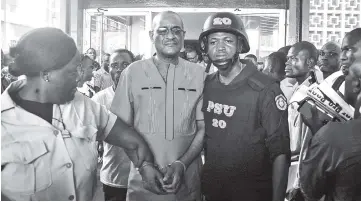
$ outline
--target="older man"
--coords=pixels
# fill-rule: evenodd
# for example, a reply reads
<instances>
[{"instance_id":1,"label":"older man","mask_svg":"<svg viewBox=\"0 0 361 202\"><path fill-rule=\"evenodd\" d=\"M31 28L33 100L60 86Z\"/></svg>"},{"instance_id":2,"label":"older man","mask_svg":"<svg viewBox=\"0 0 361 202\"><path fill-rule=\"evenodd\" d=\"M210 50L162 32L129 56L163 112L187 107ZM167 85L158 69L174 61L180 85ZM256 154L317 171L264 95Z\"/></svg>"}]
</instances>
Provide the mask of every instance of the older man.
<instances>
[{"instance_id":1,"label":"older man","mask_svg":"<svg viewBox=\"0 0 361 202\"><path fill-rule=\"evenodd\" d=\"M143 135L155 155L155 165L164 173L164 180L158 183L162 190L156 194L150 192L143 188L141 176L132 164L129 178L127 200L200 200L200 170L201 162L200 153L203 147L204 127L203 114L201 110L202 102L203 83L206 75L203 67L180 58L179 55L184 42L185 33L182 20L179 15L170 11L158 13L153 20L152 29L149 34L156 50L156 56L146 60L138 61L130 65L121 75L111 108L112 112L121 117Z\"/></svg>"}]
</instances>

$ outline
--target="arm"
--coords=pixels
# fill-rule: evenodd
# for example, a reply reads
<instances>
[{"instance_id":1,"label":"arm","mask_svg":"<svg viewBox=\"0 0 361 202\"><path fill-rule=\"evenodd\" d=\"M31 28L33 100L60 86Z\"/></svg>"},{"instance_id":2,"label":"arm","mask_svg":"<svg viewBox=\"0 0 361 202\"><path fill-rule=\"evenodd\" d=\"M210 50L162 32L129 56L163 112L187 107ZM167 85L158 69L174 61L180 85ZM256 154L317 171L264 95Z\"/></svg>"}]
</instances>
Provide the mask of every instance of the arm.
<instances>
[{"instance_id":1,"label":"arm","mask_svg":"<svg viewBox=\"0 0 361 202\"><path fill-rule=\"evenodd\" d=\"M267 133L266 142L266 146L270 154L270 159L273 163L272 169L273 200L284 200L287 187L288 180L288 176L290 161L290 147L289 132L287 118L288 117L287 110L287 99L283 95L280 89L277 84L274 84L265 92L263 100L262 113L262 126L266 129Z\"/></svg>"},{"instance_id":2,"label":"arm","mask_svg":"<svg viewBox=\"0 0 361 202\"><path fill-rule=\"evenodd\" d=\"M204 115L202 111L203 101L203 95L201 95L198 100L196 108L196 121L197 127L196 134L191 144L187 150L178 160L179 160L184 163L187 168L193 161L197 156L199 156L203 148L204 142L205 130Z\"/></svg>"},{"instance_id":3,"label":"arm","mask_svg":"<svg viewBox=\"0 0 361 202\"><path fill-rule=\"evenodd\" d=\"M325 142L317 139L318 137L326 135L327 133L331 133L334 131L328 130L329 124L321 129L316 134L310 141L308 151L305 155L299 166L299 173L300 187L302 192L304 196L307 200L319 200L326 192L325 188L327 187L327 176L335 170L341 152L335 150L329 145Z\"/></svg>"},{"instance_id":4,"label":"arm","mask_svg":"<svg viewBox=\"0 0 361 202\"><path fill-rule=\"evenodd\" d=\"M183 162L186 166L187 167L191 164L196 157L198 157L201 152L203 148L205 131L205 124L203 120L199 120L198 122L197 120L197 132L193 140L193 141L188 149L185 153L179 160Z\"/></svg>"},{"instance_id":5,"label":"arm","mask_svg":"<svg viewBox=\"0 0 361 202\"><path fill-rule=\"evenodd\" d=\"M181 162L173 162L167 169L167 171L163 179L164 183L168 183L163 188L169 193L176 193L180 187L181 183L183 177L187 167L199 156L203 148L204 142L205 128L205 124L203 118L203 113L201 110L203 102L203 98L204 97L200 96L197 106L196 110L197 130L194 138L192 142L186 151L186 152L177 160ZM168 181L171 179L171 182Z\"/></svg>"},{"instance_id":6,"label":"arm","mask_svg":"<svg viewBox=\"0 0 361 202\"><path fill-rule=\"evenodd\" d=\"M272 200L275 201L283 201L285 198L285 192L287 188L288 177L289 165L287 157L285 154L280 154L282 155L277 156L274 161L273 164L272 180L273 190L273 196Z\"/></svg>"},{"instance_id":7,"label":"arm","mask_svg":"<svg viewBox=\"0 0 361 202\"><path fill-rule=\"evenodd\" d=\"M111 105L110 110L125 122L119 121L119 125L115 124L114 133L121 131L122 135L115 135L108 139L109 143L114 144L120 143L129 144L125 145L125 151L136 167L139 168L139 171L142 177L142 181L145 188L157 194L164 194L164 191L160 188L163 186L162 175L153 165L154 161L152 153L147 144L140 134L136 133L133 129L127 128L123 129L125 124L132 125L133 123L133 113L134 115L133 106L133 97L131 85L131 74L130 70L132 65L123 71L120 77L113 101Z\"/></svg>"},{"instance_id":8,"label":"arm","mask_svg":"<svg viewBox=\"0 0 361 202\"><path fill-rule=\"evenodd\" d=\"M104 141L110 144L123 148L129 157L132 162L134 163L135 167L140 167L144 161L153 163L154 160L153 155L147 144L141 136L134 130L122 121L118 117L115 123L109 134Z\"/></svg>"}]
</instances>

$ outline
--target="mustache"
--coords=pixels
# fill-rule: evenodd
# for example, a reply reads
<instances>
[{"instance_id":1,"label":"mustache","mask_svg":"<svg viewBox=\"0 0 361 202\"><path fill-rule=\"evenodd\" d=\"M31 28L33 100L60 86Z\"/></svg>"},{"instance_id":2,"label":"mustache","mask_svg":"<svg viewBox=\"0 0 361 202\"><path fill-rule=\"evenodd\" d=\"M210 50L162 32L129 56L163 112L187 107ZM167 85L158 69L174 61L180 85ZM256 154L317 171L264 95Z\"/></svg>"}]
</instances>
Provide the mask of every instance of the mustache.
<instances>
[{"instance_id":1,"label":"mustache","mask_svg":"<svg viewBox=\"0 0 361 202\"><path fill-rule=\"evenodd\" d=\"M170 39L172 40L167 40L163 41L164 44L171 43L178 43L178 40L174 39Z\"/></svg>"}]
</instances>

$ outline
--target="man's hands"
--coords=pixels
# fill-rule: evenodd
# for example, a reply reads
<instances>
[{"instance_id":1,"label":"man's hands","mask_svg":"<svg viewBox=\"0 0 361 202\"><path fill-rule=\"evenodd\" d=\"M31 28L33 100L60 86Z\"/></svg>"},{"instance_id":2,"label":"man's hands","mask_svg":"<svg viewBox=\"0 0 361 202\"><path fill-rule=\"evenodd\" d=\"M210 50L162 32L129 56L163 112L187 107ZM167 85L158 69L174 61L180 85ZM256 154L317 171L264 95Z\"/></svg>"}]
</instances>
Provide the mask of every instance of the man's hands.
<instances>
[{"instance_id":1,"label":"man's hands","mask_svg":"<svg viewBox=\"0 0 361 202\"><path fill-rule=\"evenodd\" d=\"M306 126L307 125L309 127L313 135L316 134L319 129L325 125L325 121L324 123L325 117L321 114L323 113L319 113L316 107L316 105L313 105L310 110L311 112L311 116L309 117L306 116L301 113L302 119Z\"/></svg>"},{"instance_id":2,"label":"man's hands","mask_svg":"<svg viewBox=\"0 0 361 202\"><path fill-rule=\"evenodd\" d=\"M142 180L144 188L156 194L161 195L167 194L163 188L164 185L163 180L163 175L151 164L149 165L143 166L143 167L139 169L139 171L142 177Z\"/></svg>"},{"instance_id":3,"label":"man's hands","mask_svg":"<svg viewBox=\"0 0 361 202\"><path fill-rule=\"evenodd\" d=\"M144 188L156 194L160 195L173 194L177 193L183 182L183 179L185 172L186 167L182 162L176 161L162 169L163 173L160 172L154 164L147 162L143 162L139 169L140 175L142 176L142 180Z\"/></svg>"},{"instance_id":4,"label":"man's hands","mask_svg":"<svg viewBox=\"0 0 361 202\"><path fill-rule=\"evenodd\" d=\"M168 193L177 193L179 189L181 186L182 182L185 172L185 167L182 163L178 162L173 162L172 164L167 166L165 174L163 179L164 187L163 185L164 190Z\"/></svg>"}]
</instances>

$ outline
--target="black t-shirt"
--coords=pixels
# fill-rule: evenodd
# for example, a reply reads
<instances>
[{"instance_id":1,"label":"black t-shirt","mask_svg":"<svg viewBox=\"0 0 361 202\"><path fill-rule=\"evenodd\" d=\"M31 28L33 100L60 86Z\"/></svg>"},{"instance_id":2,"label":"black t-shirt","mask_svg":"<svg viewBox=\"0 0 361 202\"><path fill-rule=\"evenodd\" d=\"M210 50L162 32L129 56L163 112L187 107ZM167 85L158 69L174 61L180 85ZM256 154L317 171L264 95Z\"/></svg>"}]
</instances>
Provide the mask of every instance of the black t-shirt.
<instances>
[{"instance_id":1,"label":"black t-shirt","mask_svg":"<svg viewBox=\"0 0 361 202\"><path fill-rule=\"evenodd\" d=\"M20 97L17 92L13 92L15 93L10 93L10 95L14 102L25 110L45 120L51 124L52 124L53 108L53 104L51 103L42 103L31 101L25 100Z\"/></svg>"},{"instance_id":2,"label":"black t-shirt","mask_svg":"<svg viewBox=\"0 0 361 202\"><path fill-rule=\"evenodd\" d=\"M274 158L281 154L289 155L290 151L289 144L289 135L287 117L287 102L279 86L275 81L259 72L251 66L246 66L242 71L229 85L225 85L220 82L218 72L208 76L205 83L203 98L204 103L202 109L204 113L206 130L206 141L207 153L202 174L202 187L204 194L209 196L211 200L272 200L272 165Z\"/></svg>"}]
</instances>

